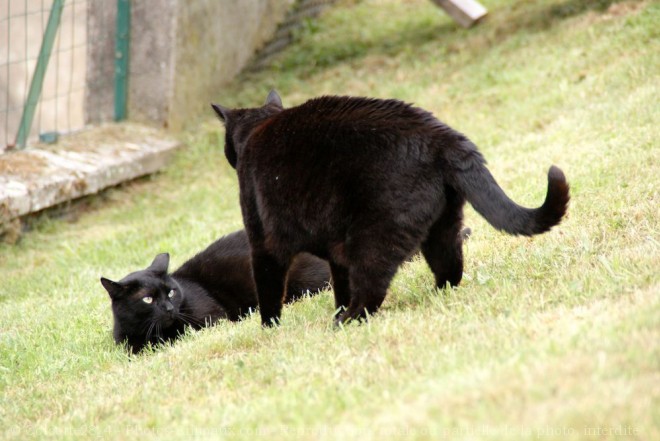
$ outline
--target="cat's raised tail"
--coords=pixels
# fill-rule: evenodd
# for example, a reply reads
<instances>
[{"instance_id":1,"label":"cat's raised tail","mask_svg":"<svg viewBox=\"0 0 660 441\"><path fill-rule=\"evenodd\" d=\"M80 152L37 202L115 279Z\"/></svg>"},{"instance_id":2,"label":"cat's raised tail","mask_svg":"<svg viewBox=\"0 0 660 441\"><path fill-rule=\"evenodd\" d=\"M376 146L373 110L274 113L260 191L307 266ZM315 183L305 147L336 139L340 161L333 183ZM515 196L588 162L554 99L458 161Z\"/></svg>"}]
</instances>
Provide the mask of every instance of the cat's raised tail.
<instances>
[{"instance_id":1,"label":"cat's raised tail","mask_svg":"<svg viewBox=\"0 0 660 441\"><path fill-rule=\"evenodd\" d=\"M455 172L451 180L453 185L492 226L509 234L531 236L545 232L561 222L567 210L569 199L569 185L562 170L555 166L551 166L548 172L548 187L545 201L540 207L532 209L523 207L511 200L504 192L485 165L485 160L477 151L473 144L468 141L468 153L454 168Z\"/></svg>"}]
</instances>

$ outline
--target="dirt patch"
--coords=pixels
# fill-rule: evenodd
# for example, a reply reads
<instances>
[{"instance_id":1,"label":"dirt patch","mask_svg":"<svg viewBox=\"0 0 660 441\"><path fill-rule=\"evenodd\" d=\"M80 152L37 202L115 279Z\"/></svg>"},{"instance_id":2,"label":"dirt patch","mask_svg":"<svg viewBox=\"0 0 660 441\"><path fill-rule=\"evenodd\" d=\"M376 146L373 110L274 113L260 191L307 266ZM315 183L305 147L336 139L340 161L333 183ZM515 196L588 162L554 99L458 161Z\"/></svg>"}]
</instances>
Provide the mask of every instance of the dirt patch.
<instances>
[{"instance_id":1,"label":"dirt patch","mask_svg":"<svg viewBox=\"0 0 660 441\"><path fill-rule=\"evenodd\" d=\"M108 145L122 145L146 140L149 136L154 134L155 129L149 127L127 123L120 124L108 124L97 127L91 130L86 130L60 137L58 144L39 144L34 147L52 152L65 151L84 152L97 150L99 146Z\"/></svg>"},{"instance_id":2,"label":"dirt patch","mask_svg":"<svg viewBox=\"0 0 660 441\"><path fill-rule=\"evenodd\" d=\"M634 14L639 12L647 6L648 1L637 2L629 1L631 2L616 3L612 4L607 10L604 16L617 17Z\"/></svg>"},{"instance_id":3,"label":"dirt patch","mask_svg":"<svg viewBox=\"0 0 660 441\"><path fill-rule=\"evenodd\" d=\"M81 153L102 151L104 155L109 155L115 150L120 151L125 150L138 149L140 144L150 144L150 140L154 138L159 139L158 131L150 127L127 123L120 124L109 124L92 129L78 132L60 137L56 144L37 144L26 150L21 150L0 154L0 176L7 175L19 178L27 178L47 172L50 164L45 157L32 153L31 150L37 150L57 154L63 152L74 152Z\"/></svg>"},{"instance_id":4,"label":"dirt patch","mask_svg":"<svg viewBox=\"0 0 660 441\"><path fill-rule=\"evenodd\" d=\"M638 14L648 6L649 1L632 0L621 2L613 3L604 11L600 13L593 12L588 15L587 20L589 23L604 22Z\"/></svg>"},{"instance_id":5,"label":"dirt patch","mask_svg":"<svg viewBox=\"0 0 660 441\"><path fill-rule=\"evenodd\" d=\"M0 175L9 175L21 177L26 177L40 173L48 167L48 163L45 159L38 156L21 152L13 152L0 155Z\"/></svg>"}]
</instances>

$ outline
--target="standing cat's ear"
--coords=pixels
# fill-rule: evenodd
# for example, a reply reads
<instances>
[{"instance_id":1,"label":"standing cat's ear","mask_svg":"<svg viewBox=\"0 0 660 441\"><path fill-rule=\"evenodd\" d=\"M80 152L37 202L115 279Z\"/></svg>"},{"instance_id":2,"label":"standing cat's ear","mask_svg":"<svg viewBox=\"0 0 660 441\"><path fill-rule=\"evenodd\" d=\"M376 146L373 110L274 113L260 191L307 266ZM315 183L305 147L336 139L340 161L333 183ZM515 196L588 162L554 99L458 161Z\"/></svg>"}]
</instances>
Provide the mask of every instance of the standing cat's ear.
<instances>
[{"instance_id":1,"label":"standing cat's ear","mask_svg":"<svg viewBox=\"0 0 660 441\"><path fill-rule=\"evenodd\" d=\"M168 269L170 257L168 253L163 253L157 255L150 266L147 269L155 273L160 274L166 274Z\"/></svg>"},{"instance_id":2,"label":"standing cat's ear","mask_svg":"<svg viewBox=\"0 0 660 441\"><path fill-rule=\"evenodd\" d=\"M283 108L283 105L281 99L279 95L275 90L271 90L267 97L265 104L265 105L269 105L271 104L275 105L280 108Z\"/></svg>"},{"instance_id":3,"label":"standing cat's ear","mask_svg":"<svg viewBox=\"0 0 660 441\"><path fill-rule=\"evenodd\" d=\"M211 103L211 105L213 109L216 113L219 119L225 122L227 121L229 113L229 109L226 108L220 105Z\"/></svg>"},{"instance_id":4,"label":"standing cat's ear","mask_svg":"<svg viewBox=\"0 0 660 441\"><path fill-rule=\"evenodd\" d=\"M103 286L106 290L111 298L112 299L116 299L124 294L124 286L118 283L103 277L101 277L100 281Z\"/></svg>"}]
</instances>

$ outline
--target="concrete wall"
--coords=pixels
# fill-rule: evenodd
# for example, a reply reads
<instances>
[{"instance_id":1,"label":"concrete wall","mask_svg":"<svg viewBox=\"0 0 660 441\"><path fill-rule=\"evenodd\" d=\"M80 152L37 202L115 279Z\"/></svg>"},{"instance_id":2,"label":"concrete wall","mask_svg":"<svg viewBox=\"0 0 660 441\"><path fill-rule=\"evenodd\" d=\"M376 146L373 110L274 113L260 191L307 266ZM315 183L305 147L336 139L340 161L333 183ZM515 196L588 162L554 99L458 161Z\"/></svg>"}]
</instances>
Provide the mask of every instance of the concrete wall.
<instances>
[{"instance_id":1,"label":"concrete wall","mask_svg":"<svg viewBox=\"0 0 660 441\"><path fill-rule=\"evenodd\" d=\"M238 74L251 58L257 49L263 46L275 33L278 24L284 19L294 0L251 0L247 1L225 0L197 0L182 2L179 7L177 21L176 48L173 89L170 105L170 126L175 130L184 126L188 117L209 112L209 103L212 99L222 100L222 86Z\"/></svg>"},{"instance_id":2,"label":"concrete wall","mask_svg":"<svg viewBox=\"0 0 660 441\"><path fill-rule=\"evenodd\" d=\"M135 121L148 122L156 122L166 126L170 117L170 107L173 85L177 80L173 75L173 69L176 62L175 57L178 50L176 46L176 35L179 31L176 18L179 9L185 9L188 4L196 4L198 0L140 0L131 2L131 26L128 87L128 118ZM217 3L226 3L224 0Z\"/></svg>"},{"instance_id":3,"label":"concrete wall","mask_svg":"<svg viewBox=\"0 0 660 441\"><path fill-rule=\"evenodd\" d=\"M91 1L88 6L87 25L87 34L88 38L87 51L85 101L84 107L86 123L96 123L112 120L114 113L113 109L114 79L114 57L116 17L116 2Z\"/></svg>"},{"instance_id":4,"label":"concrete wall","mask_svg":"<svg viewBox=\"0 0 660 441\"><path fill-rule=\"evenodd\" d=\"M177 130L185 126L187 122L208 111L208 105L211 99L222 99L222 86L232 79L246 64L257 50L271 38L295 0L142 0L132 2L129 78L128 116L130 120L153 123ZM92 123L111 120L113 115L114 37L116 10L105 2L91 2L88 23L88 35L100 43L88 45L86 115L87 122Z\"/></svg>"}]
</instances>

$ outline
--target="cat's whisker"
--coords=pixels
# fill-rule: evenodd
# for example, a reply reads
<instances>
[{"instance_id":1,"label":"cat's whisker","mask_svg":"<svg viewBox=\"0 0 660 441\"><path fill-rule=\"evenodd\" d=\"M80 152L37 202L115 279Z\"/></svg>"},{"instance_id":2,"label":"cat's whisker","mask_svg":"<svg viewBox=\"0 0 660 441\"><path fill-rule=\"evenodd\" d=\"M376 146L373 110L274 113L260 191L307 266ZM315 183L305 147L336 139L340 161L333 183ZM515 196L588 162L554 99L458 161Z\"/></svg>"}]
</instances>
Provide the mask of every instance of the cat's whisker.
<instances>
[{"instance_id":1,"label":"cat's whisker","mask_svg":"<svg viewBox=\"0 0 660 441\"><path fill-rule=\"evenodd\" d=\"M148 329L153 325L152 321L145 321L140 328L141 331L145 333L148 333Z\"/></svg>"},{"instance_id":2,"label":"cat's whisker","mask_svg":"<svg viewBox=\"0 0 660 441\"><path fill-rule=\"evenodd\" d=\"M207 326L206 325L206 320L201 320L198 318L192 315L187 313L180 312L176 314L176 317L179 318L185 323L189 325L195 325L201 327Z\"/></svg>"},{"instance_id":3,"label":"cat's whisker","mask_svg":"<svg viewBox=\"0 0 660 441\"><path fill-rule=\"evenodd\" d=\"M146 335L146 341L149 341L151 337L153 329L156 324L156 321L151 321L148 329Z\"/></svg>"},{"instance_id":4,"label":"cat's whisker","mask_svg":"<svg viewBox=\"0 0 660 441\"><path fill-rule=\"evenodd\" d=\"M147 328L146 332L146 340L149 341L153 335L157 324L157 320L152 319L146 323L149 325L145 327Z\"/></svg>"}]
</instances>

